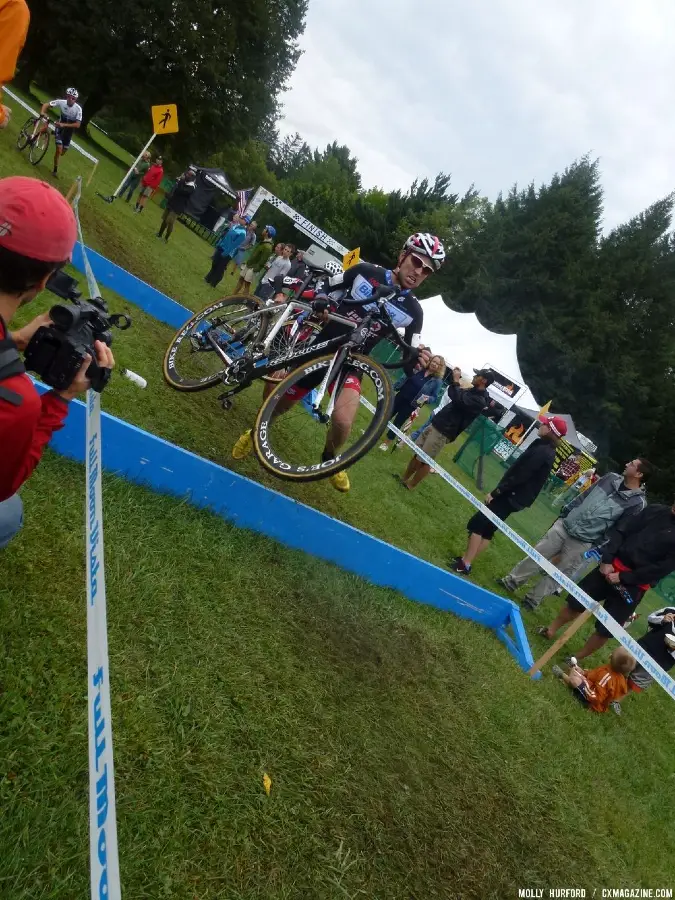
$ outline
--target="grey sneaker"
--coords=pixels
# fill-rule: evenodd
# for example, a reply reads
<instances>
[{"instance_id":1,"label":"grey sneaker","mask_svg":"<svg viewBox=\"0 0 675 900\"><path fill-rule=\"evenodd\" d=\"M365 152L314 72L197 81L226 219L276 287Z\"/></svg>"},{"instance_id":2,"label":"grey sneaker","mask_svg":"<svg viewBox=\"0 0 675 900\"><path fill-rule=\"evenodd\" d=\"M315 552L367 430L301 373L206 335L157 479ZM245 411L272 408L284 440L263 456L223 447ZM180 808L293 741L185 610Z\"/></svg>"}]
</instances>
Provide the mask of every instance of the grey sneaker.
<instances>
[{"instance_id":1,"label":"grey sneaker","mask_svg":"<svg viewBox=\"0 0 675 900\"><path fill-rule=\"evenodd\" d=\"M611 708L612 708L616 715L622 715L622 710L620 702L616 701L612 701L610 704Z\"/></svg>"},{"instance_id":2,"label":"grey sneaker","mask_svg":"<svg viewBox=\"0 0 675 900\"><path fill-rule=\"evenodd\" d=\"M559 666L557 665L553 665L551 670L553 675L557 678L562 679L564 674L564 673L563 669Z\"/></svg>"}]
</instances>

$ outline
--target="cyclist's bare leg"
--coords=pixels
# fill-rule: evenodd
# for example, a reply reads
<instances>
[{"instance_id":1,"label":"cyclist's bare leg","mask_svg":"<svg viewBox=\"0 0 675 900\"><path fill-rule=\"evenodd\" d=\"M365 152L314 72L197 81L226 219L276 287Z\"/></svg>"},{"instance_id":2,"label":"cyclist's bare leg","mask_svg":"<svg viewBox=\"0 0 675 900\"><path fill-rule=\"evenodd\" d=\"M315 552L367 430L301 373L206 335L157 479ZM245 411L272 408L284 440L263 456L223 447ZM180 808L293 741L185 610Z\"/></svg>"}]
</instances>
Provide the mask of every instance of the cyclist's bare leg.
<instances>
[{"instance_id":1,"label":"cyclist's bare leg","mask_svg":"<svg viewBox=\"0 0 675 900\"><path fill-rule=\"evenodd\" d=\"M358 411L360 402L360 392L348 387L342 389L336 400L326 441L324 455L328 458L333 456L346 441L351 431L353 423Z\"/></svg>"},{"instance_id":2,"label":"cyclist's bare leg","mask_svg":"<svg viewBox=\"0 0 675 900\"><path fill-rule=\"evenodd\" d=\"M53 167L55 173L58 169L59 161L62 154L62 149L61 145L57 144L55 148L55 152L54 156Z\"/></svg>"}]
</instances>

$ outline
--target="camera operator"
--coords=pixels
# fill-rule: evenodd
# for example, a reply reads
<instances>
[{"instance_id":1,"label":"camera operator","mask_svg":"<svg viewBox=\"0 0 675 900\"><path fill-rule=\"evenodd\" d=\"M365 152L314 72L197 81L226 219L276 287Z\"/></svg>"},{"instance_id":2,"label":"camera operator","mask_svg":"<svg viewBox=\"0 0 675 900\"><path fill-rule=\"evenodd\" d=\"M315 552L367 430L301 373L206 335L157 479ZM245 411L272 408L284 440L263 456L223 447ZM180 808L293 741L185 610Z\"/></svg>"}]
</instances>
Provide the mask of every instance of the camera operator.
<instances>
[{"instance_id":1,"label":"camera operator","mask_svg":"<svg viewBox=\"0 0 675 900\"><path fill-rule=\"evenodd\" d=\"M54 188L33 178L16 176L0 179L0 448L0 548L6 546L22 526L22 504L17 492L39 462L44 448L54 432L61 428L68 412L68 401L89 389L90 383L86 375L92 357L86 357L75 378L66 390L52 391L40 396L25 371L17 350L23 351L39 327L50 324L49 314L43 314L13 333L8 331L11 320L18 308L32 301L45 287L51 274L70 259L77 235L74 214L64 197ZM99 340L94 344L98 365L109 369L114 368L114 358L108 346Z\"/></svg>"}]
</instances>

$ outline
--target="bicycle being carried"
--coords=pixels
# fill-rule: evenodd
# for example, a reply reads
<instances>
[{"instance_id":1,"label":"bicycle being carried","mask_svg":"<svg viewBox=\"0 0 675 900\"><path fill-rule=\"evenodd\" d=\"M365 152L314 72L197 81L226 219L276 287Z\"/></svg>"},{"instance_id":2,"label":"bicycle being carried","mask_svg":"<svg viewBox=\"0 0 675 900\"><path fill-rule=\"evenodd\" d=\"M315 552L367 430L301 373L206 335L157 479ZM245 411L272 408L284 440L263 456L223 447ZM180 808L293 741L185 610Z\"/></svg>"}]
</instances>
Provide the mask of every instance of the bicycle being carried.
<instances>
[{"instance_id":1,"label":"bicycle being carried","mask_svg":"<svg viewBox=\"0 0 675 900\"><path fill-rule=\"evenodd\" d=\"M221 397L225 404L256 380L266 378L281 370L290 370L288 375L271 390L259 411L253 433L254 449L262 465L277 477L298 482L327 478L355 463L375 445L386 428L393 405L393 389L385 369L397 369L415 357L417 352L400 337L388 311L388 303L401 293L398 288L387 285L375 288L370 299L368 315L356 325L352 320L328 311L321 311L322 323L334 322L345 328L344 332L332 338L277 353L273 351L274 339L293 316L309 317L317 312L315 306L294 296L277 312L278 317L262 342L240 347L242 329L251 327L254 333L266 327L259 320L270 312L268 307L240 314L225 324L220 317L217 323L208 320L208 308L179 331L167 352L165 374L172 369L171 357L178 340L194 339L197 346L208 345L221 366L219 375L210 375L208 385L203 377L182 390L198 390L220 381L225 389ZM330 459L322 458L327 428L338 396L348 378L360 378L362 396L373 405L374 413L361 406L350 435L352 443L345 443ZM371 327L378 322L382 336L388 336L401 348L406 358L392 363L381 363L358 351L371 339ZM305 402L289 406L288 399L308 375L320 380ZM208 323L201 331L195 331L194 320L200 318L201 324Z\"/></svg>"},{"instance_id":2,"label":"bicycle being carried","mask_svg":"<svg viewBox=\"0 0 675 900\"><path fill-rule=\"evenodd\" d=\"M177 390L188 392L200 391L223 383L227 365L244 354L247 348L254 352L279 358L313 342L322 324L307 304L316 297L317 285L332 272L320 267L308 266L309 272L298 285L287 303L261 300L254 296L237 294L225 297L211 304L190 318L175 335L164 357L164 376L168 383ZM282 368L264 377L269 382L279 381L287 374ZM225 409L230 409L231 401L224 396L223 403ZM219 350L224 351L227 363Z\"/></svg>"},{"instance_id":3,"label":"bicycle being carried","mask_svg":"<svg viewBox=\"0 0 675 900\"><path fill-rule=\"evenodd\" d=\"M19 151L28 148L28 156L31 163L35 166L43 159L49 147L50 139L50 120L46 115L32 116L26 120L19 133L16 144Z\"/></svg>"}]
</instances>

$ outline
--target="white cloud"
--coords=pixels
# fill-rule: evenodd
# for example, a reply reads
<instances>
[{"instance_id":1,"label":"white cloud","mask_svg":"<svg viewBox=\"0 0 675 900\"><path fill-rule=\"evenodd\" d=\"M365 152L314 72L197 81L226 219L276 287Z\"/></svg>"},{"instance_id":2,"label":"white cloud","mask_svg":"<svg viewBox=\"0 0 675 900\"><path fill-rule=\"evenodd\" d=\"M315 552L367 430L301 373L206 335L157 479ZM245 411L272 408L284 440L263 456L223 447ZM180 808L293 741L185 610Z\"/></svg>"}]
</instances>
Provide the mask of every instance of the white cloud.
<instances>
[{"instance_id":1,"label":"white cloud","mask_svg":"<svg viewBox=\"0 0 675 900\"><path fill-rule=\"evenodd\" d=\"M605 197L605 224L611 227L673 190L672 161L675 130L670 101L675 77L675 5L666 0L516 0L454 0L413 8L407 0L311 0L301 59L284 99L283 132L299 131L311 145L345 142L357 157L365 186L406 189L416 176L433 176L440 170L452 172L454 191L463 192L472 182L491 199L514 184L541 183L587 151L600 157Z\"/></svg>"}]
</instances>

